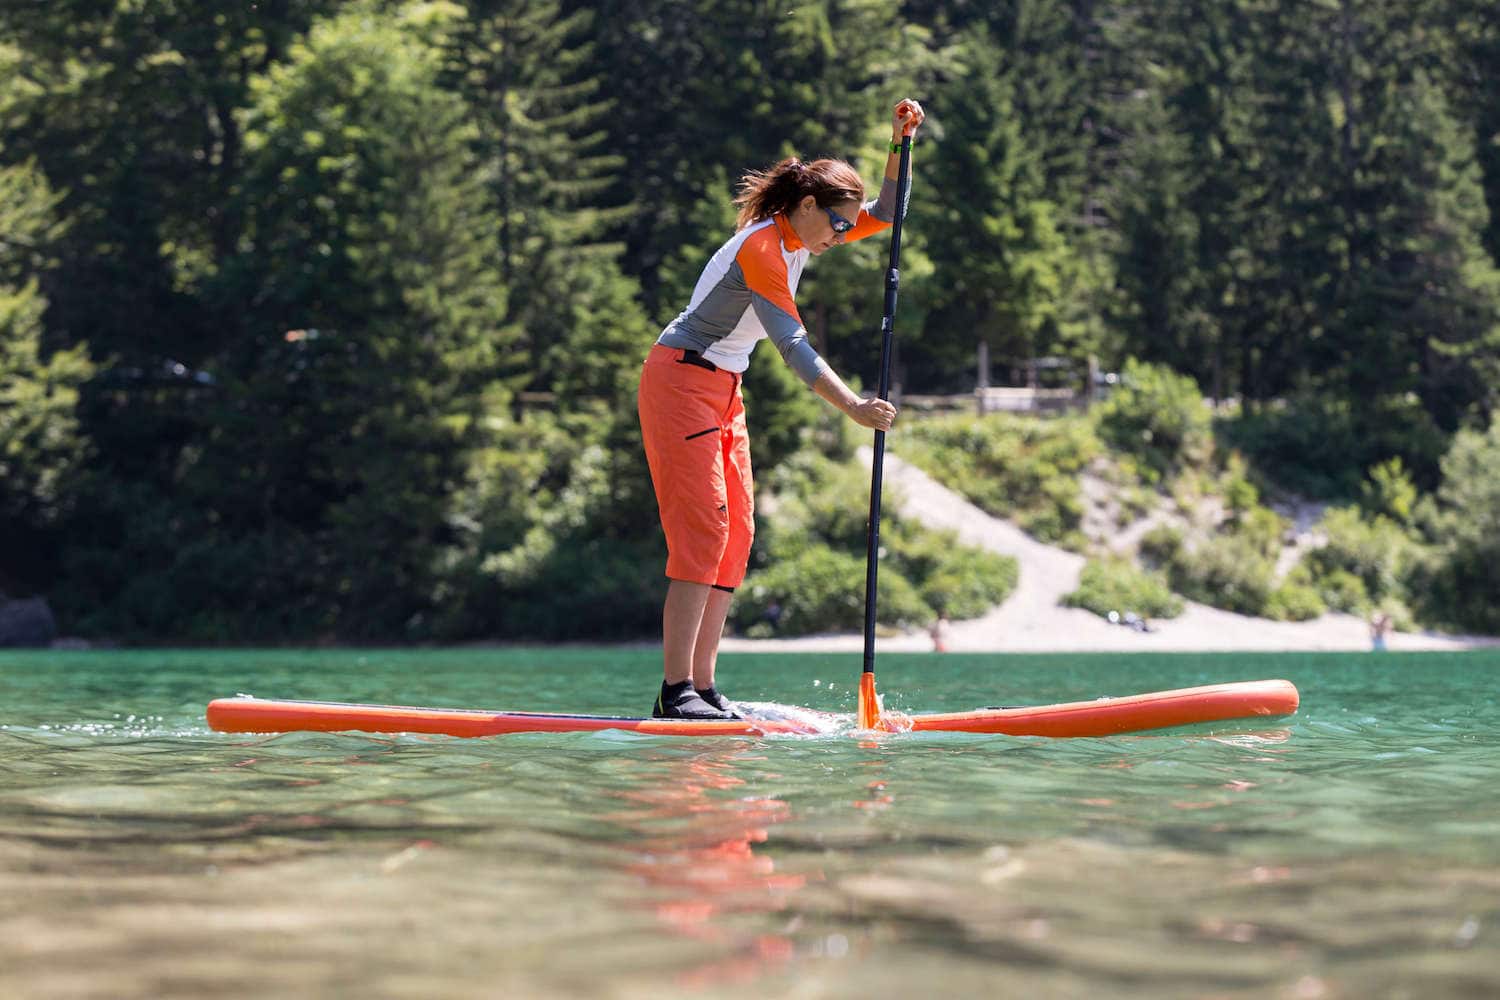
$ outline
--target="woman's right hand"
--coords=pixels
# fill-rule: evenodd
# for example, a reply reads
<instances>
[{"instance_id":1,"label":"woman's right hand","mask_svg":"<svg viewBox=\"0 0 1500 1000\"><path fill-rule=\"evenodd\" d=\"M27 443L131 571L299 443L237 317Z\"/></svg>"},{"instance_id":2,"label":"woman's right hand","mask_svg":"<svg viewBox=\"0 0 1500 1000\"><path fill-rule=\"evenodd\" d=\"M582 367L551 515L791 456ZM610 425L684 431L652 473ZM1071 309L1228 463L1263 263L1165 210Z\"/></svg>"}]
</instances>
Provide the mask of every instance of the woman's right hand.
<instances>
[{"instance_id":1,"label":"woman's right hand","mask_svg":"<svg viewBox=\"0 0 1500 1000\"><path fill-rule=\"evenodd\" d=\"M913 99L907 98L898 102L893 111L893 140L899 143L904 135L914 135L917 129L925 119L925 112L920 103Z\"/></svg>"}]
</instances>

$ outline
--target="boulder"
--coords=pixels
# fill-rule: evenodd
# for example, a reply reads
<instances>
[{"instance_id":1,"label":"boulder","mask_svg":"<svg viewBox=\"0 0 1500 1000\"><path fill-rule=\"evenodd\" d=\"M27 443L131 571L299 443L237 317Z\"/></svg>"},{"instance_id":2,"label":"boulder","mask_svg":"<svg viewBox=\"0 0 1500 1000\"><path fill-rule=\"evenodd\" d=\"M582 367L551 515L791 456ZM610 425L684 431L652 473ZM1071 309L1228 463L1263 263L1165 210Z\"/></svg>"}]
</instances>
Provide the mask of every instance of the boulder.
<instances>
[{"instance_id":1,"label":"boulder","mask_svg":"<svg viewBox=\"0 0 1500 1000\"><path fill-rule=\"evenodd\" d=\"M49 606L44 598L34 597L20 600L6 600L0 597L0 647L47 647L57 636L56 621Z\"/></svg>"}]
</instances>

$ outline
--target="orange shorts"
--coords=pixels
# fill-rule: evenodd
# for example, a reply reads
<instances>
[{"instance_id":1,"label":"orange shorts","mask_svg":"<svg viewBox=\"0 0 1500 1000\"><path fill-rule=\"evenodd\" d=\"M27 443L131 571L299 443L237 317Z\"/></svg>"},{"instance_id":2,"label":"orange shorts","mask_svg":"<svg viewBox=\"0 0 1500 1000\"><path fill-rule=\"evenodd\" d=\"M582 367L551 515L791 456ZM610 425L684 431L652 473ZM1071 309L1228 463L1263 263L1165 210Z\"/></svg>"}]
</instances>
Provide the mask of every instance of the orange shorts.
<instances>
[{"instance_id":1,"label":"orange shorts","mask_svg":"<svg viewBox=\"0 0 1500 1000\"><path fill-rule=\"evenodd\" d=\"M730 589L740 585L745 574L754 530L753 479L739 374L702 366L708 362L691 363L683 350L654 345L644 365L637 399L644 444L668 549L666 577Z\"/></svg>"}]
</instances>

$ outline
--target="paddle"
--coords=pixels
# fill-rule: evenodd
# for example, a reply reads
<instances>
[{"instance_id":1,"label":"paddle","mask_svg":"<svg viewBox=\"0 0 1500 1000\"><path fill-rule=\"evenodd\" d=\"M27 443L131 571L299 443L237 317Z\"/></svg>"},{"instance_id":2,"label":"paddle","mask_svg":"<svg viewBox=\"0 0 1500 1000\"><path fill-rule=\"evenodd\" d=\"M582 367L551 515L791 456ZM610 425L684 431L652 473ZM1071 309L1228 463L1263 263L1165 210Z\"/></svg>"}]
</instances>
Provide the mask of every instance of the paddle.
<instances>
[{"instance_id":1,"label":"paddle","mask_svg":"<svg viewBox=\"0 0 1500 1000\"><path fill-rule=\"evenodd\" d=\"M867 552L863 668L858 695L858 726L863 729L875 729L880 722L880 707L876 692L874 672L879 538L885 432L877 430L874 435L874 448L867 539ZM899 263L901 234L908 187L912 125L904 128L899 161L895 218L892 229L889 265L886 275L881 357L878 390L879 399L889 399L891 358L893 346L893 324L899 286Z\"/></svg>"}]
</instances>

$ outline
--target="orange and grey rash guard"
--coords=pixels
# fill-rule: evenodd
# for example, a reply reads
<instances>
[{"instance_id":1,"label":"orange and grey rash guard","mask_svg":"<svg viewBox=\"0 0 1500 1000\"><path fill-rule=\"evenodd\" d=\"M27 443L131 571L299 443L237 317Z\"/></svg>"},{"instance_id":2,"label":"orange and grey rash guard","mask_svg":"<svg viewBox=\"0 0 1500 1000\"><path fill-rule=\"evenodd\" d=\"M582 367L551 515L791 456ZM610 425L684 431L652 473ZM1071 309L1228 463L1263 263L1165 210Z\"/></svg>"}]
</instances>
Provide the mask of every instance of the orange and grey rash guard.
<instances>
[{"instance_id":1,"label":"orange and grey rash guard","mask_svg":"<svg viewBox=\"0 0 1500 1000\"><path fill-rule=\"evenodd\" d=\"M697 282L689 306L665 328L657 342L663 346L698 351L702 357L728 372L742 372L748 367L751 349L763 338L770 337L785 361L811 387L828 367L809 342L794 300L802 269L811 255L784 215L778 214L741 229L714 254ZM896 182L886 179L876 200L864 204L854 227L844 236L847 243L887 229L895 219Z\"/></svg>"}]
</instances>

